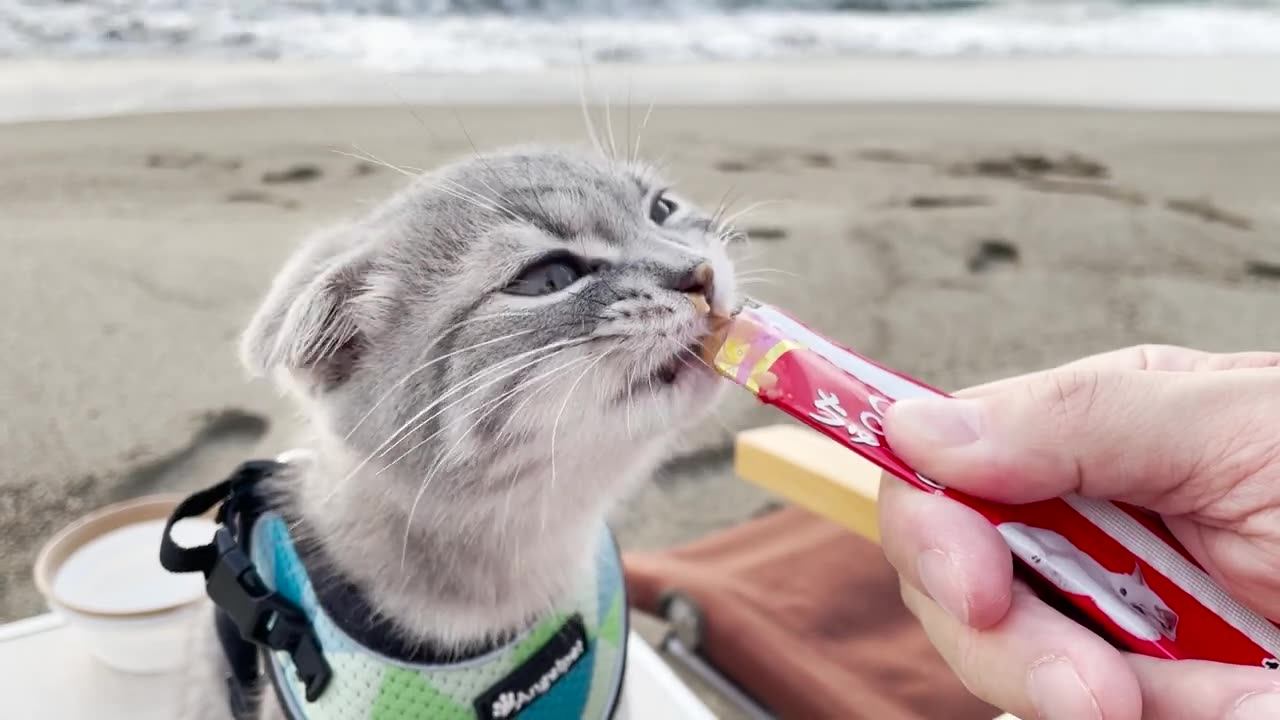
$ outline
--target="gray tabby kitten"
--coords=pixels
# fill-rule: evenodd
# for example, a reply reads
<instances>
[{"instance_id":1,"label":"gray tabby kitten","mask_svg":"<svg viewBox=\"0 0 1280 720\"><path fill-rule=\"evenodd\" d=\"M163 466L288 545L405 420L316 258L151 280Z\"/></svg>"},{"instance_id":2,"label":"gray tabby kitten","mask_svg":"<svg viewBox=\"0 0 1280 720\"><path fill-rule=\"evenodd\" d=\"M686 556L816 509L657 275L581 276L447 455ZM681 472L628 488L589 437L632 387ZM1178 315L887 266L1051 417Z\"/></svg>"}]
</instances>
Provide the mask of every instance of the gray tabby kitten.
<instances>
[{"instance_id":1,"label":"gray tabby kitten","mask_svg":"<svg viewBox=\"0 0 1280 720\"><path fill-rule=\"evenodd\" d=\"M301 519L294 533L319 543L335 570L354 582L407 639L449 649L509 635L529 625L590 570L601 524L610 508L653 469L676 432L701 419L715 400L721 384L693 353L709 322L688 295L702 295L714 311L724 313L736 302L734 276L721 224L670 193L650 167L569 149L529 147L469 158L419 178L362 219L307 240L282 268L242 338L242 359L256 376L272 376L296 398L310 425L305 455L276 490L290 514ZM193 717L228 718L221 654L205 616L199 629L199 678L190 684ZM269 700L262 716L277 717L278 705Z\"/></svg>"}]
</instances>

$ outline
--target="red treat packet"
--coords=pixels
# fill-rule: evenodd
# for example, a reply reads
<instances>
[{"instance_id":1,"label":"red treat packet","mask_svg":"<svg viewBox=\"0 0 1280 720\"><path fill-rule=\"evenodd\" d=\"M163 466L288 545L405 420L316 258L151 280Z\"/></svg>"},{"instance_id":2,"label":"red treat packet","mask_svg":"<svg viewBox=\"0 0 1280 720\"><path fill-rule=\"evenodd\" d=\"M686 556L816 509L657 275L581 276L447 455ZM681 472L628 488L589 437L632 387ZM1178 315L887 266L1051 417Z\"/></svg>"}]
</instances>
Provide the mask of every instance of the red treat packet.
<instances>
[{"instance_id":1,"label":"red treat packet","mask_svg":"<svg viewBox=\"0 0 1280 720\"><path fill-rule=\"evenodd\" d=\"M1072 496L1016 506L988 502L947 488L913 470L891 450L882 431L881 418L896 399L946 394L872 361L825 338L775 307L753 302L728 323L712 363L718 373L922 491L946 496L973 508L994 524L1011 548L1020 577L1037 590L1040 596L1124 650L1159 658L1208 660L1280 670L1280 627L1230 597L1179 544L1156 514L1125 504Z\"/></svg>"}]
</instances>

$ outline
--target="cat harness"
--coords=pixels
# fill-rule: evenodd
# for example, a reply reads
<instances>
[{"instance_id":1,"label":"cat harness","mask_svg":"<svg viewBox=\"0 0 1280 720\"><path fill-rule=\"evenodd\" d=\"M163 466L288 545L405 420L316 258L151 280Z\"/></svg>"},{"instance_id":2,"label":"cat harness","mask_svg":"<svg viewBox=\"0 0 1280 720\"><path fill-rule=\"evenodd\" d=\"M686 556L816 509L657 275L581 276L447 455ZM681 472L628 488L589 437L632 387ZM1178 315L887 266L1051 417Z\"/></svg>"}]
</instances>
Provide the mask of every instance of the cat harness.
<instances>
[{"instance_id":1,"label":"cat harness","mask_svg":"<svg viewBox=\"0 0 1280 720\"><path fill-rule=\"evenodd\" d=\"M203 572L207 591L215 606L216 631L228 664L227 689L232 715L238 720L256 718L256 703L268 682L289 720L604 720L614 716L622 686L628 630L626 594L618 548L608 528L603 529L593 574L539 622L513 638L457 656L444 656L408 643L370 607L360 590L343 579L316 572L326 566L319 548L291 536L290 522L255 490L259 482L284 468L279 461L248 461L223 482L185 498L169 518L160 549L161 564L170 572ZM211 544L189 548L178 546L169 535L175 522L208 512L216 505L219 526Z\"/></svg>"}]
</instances>

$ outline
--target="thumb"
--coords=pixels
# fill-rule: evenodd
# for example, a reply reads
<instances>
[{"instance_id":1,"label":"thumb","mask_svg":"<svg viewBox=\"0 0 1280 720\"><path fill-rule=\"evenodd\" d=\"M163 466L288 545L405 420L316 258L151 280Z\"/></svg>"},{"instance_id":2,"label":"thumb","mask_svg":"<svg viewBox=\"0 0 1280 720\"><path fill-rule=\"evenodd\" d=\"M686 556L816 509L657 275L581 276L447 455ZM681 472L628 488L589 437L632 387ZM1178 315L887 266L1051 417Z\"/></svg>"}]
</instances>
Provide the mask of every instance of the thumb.
<instances>
[{"instance_id":1,"label":"thumb","mask_svg":"<svg viewBox=\"0 0 1280 720\"><path fill-rule=\"evenodd\" d=\"M991 393L964 399L936 398L902 400L887 411L883 427L892 449L920 472L962 492L1002 503L1027 503L1072 493L1129 502L1167 513L1185 513L1258 471L1276 452L1278 443L1261 431L1280 420L1280 374L1274 369L1195 373L1063 368L1026 377Z\"/></svg>"}]
</instances>

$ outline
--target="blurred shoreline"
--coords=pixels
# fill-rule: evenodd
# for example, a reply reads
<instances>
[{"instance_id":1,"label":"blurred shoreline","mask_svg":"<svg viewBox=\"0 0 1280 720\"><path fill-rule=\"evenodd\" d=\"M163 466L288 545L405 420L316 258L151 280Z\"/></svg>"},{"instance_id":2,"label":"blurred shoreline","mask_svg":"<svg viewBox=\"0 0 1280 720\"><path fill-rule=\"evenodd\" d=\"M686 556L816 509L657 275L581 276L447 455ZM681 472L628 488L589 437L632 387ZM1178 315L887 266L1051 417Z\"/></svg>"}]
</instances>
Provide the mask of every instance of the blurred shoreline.
<instances>
[{"instance_id":1,"label":"blurred shoreline","mask_svg":"<svg viewBox=\"0 0 1280 720\"><path fill-rule=\"evenodd\" d=\"M529 106L579 104L584 95L591 105L667 106L901 104L947 104L1142 110L1220 111L1280 111L1280 56L1193 58L1101 57L898 59L873 58L829 60L678 64L611 64L506 72L460 73L398 73L370 71L334 63L201 60L8 60L0 63L0 122L21 122L184 111L265 108L369 106Z\"/></svg>"}]
</instances>

